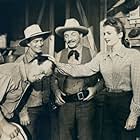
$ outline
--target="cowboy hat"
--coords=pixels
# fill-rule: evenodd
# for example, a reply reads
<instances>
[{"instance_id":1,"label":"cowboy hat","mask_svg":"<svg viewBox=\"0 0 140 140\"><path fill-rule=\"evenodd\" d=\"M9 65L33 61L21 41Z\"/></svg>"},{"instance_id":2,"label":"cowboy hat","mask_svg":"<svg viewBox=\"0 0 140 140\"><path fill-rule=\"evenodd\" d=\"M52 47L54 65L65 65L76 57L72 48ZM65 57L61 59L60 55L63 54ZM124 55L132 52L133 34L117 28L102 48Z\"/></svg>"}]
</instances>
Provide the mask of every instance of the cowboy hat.
<instances>
[{"instance_id":1,"label":"cowboy hat","mask_svg":"<svg viewBox=\"0 0 140 140\"><path fill-rule=\"evenodd\" d=\"M41 37L46 38L50 35L51 31L42 32L42 31L39 25L38 24L35 24L28 26L24 31L25 38L20 41L19 44L19 45L24 47L28 45L27 44L31 38L37 37Z\"/></svg>"},{"instance_id":2,"label":"cowboy hat","mask_svg":"<svg viewBox=\"0 0 140 140\"><path fill-rule=\"evenodd\" d=\"M63 36L65 31L72 30L78 31L79 32L84 34L82 35L86 35L88 32L88 28L84 27L85 26L80 26L79 22L74 18L69 18L71 19L67 19L64 26L57 27L55 30L56 34L62 37Z\"/></svg>"},{"instance_id":3,"label":"cowboy hat","mask_svg":"<svg viewBox=\"0 0 140 140\"><path fill-rule=\"evenodd\" d=\"M28 139L25 133L20 125L16 123L12 122L12 124L19 128L20 132L18 133L17 137L16 137L11 140L29 140ZM11 138L3 133L1 137L0 136L0 140L10 140L12 139Z\"/></svg>"}]
</instances>

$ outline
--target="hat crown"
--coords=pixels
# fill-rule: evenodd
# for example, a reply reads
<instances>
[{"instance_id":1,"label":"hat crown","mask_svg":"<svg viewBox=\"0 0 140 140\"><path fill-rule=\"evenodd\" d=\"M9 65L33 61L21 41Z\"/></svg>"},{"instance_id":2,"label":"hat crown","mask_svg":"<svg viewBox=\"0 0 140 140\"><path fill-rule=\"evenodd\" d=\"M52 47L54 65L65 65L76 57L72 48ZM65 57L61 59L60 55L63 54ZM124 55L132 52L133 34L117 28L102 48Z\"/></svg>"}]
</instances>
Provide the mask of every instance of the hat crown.
<instances>
[{"instance_id":1,"label":"hat crown","mask_svg":"<svg viewBox=\"0 0 140 140\"><path fill-rule=\"evenodd\" d=\"M80 25L78 21L76 19L72 18L71 19L67 19L65 23L64 27L79 27Z\"/></svg>"},{"instance_id":2,"label":"hat crown","mask_svg":"<svg viewBox=\"0 0 140 140\"><path fill-rule=\"evenodd\" d=\"M25 38L27 38L31 37L36 34L43 32L42 31L38 24L34 24L30 26L25 29L24 32Z\"/></svg>"}]
</instances>

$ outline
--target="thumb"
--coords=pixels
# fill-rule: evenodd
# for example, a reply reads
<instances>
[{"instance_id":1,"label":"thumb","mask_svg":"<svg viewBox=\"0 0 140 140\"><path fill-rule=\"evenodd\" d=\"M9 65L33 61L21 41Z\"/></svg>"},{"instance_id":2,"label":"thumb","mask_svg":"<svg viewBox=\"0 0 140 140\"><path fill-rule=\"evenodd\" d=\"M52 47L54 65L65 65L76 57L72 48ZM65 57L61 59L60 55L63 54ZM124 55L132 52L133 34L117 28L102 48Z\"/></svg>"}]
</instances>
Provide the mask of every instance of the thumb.
<instances>
[{"instance_id":1,"label":"thumb","mask_svg":"<svg viewBox=\"0 0 140 140\"><path fill-rule=\"evenodd\" d=\"M61 91L61 93L64 97L65 96L67 95L65 93Z\"/></svg>"},{"instance_id":2,"label":"thumb","mask_svg":"<svg viewBox=\"0 0 140 140\"><path fill-rule=\"evenodd\" d=\"M84 97L83 101L90 100L91 96L90 98L91 95L90 94L85 98Z\"/></svg>"}]
</instances>

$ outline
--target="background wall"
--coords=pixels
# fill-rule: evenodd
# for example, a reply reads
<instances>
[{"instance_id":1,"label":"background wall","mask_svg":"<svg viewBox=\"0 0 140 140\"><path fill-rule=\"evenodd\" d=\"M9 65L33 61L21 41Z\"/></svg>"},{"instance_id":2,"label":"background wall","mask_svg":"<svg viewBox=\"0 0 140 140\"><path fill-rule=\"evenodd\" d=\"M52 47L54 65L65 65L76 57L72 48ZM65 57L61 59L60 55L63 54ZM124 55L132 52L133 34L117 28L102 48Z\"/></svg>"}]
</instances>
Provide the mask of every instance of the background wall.
<instances>
[{"instance_id":1,"label":"background wall","mask_svg":"<svg viewBox=\"0 0 140 140\"><path fill-rule=\"evenodd\" d=\"M11 40L16 40L20 39L24 37L23 32L26 26L31 25L29 24L37 23L40 17L40 21L39 23L43 30L46 30L51 29L54 33L54 28L61 25L64 25L65 19L68 17L74 17L79 20L80 24L84 24L80 15L77 9L76 2L78 1L72 0L59 0L59 2L56 0L45 0L45 6L44 6L42 14L41 13L42 8L44 4L44 0L0 0L0 16L1 20L0 25L0 34L6 33L8 38L8 42ZM83 7L86 17L88 21L88 25L84 25L87 26L93 26L93 34L95 38L95 42L97 46L98 49L99 47L100 42L99 37L99 30L100 24L99 26L100 16L100 1L96 0L81 0L81 3ZM63 39L56 37L56 51L58 51L63 48L64 44L63 43ZM53 5L54 10L52 15L51 9L51 5ZM50 23L52 19L54 23L52 28L52 24L50 24ZM68 7L70 12L68 14Z\"/></svg>"}]
</instances>

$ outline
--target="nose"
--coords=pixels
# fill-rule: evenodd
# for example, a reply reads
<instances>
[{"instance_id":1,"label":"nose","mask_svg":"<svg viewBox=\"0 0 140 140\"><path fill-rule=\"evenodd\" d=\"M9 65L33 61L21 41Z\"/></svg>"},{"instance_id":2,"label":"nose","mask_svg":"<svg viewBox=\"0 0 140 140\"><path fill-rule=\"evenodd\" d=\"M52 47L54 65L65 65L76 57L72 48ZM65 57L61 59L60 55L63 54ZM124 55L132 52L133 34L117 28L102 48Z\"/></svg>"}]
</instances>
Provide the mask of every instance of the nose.
<instances>
[{"instance_id":1,"label":"nose","mask_svg":"<svg viewBox=\"0 0 140 140\"><path fill-rule=\"evenodd\" d=\"M104 33L104 37L106 40L107 36L106 33Z\"/></svg>"},{"instance_id":2,"label":"nose","mask_svg":"<svg viewBox=\"0 0 140 140\"><path fill-rule=\"evenodd\" d=\"M72 36L69 36L68 39L68 41L71 41L72 40Z\"/></svg>"},{"instance_id":3,"label":"nose","mask_svg":"<svg viewBox=\"0 0 140 140\"><path fill-rule=\"evenodd\" d=\"M110 39L108 37L108 35L104 35L104 39L106 40Z\"/></svg>"},{"instance_id":4,"label":"nose","mask_svg":"<svg viewBox=\"0 0 140 140\"><path fill-rule=\"evenodd\" d=\"M43 40L42 42L41 40L37 42L38 47L39 46L43 46Z\"/></svg>"}]
</instances>

